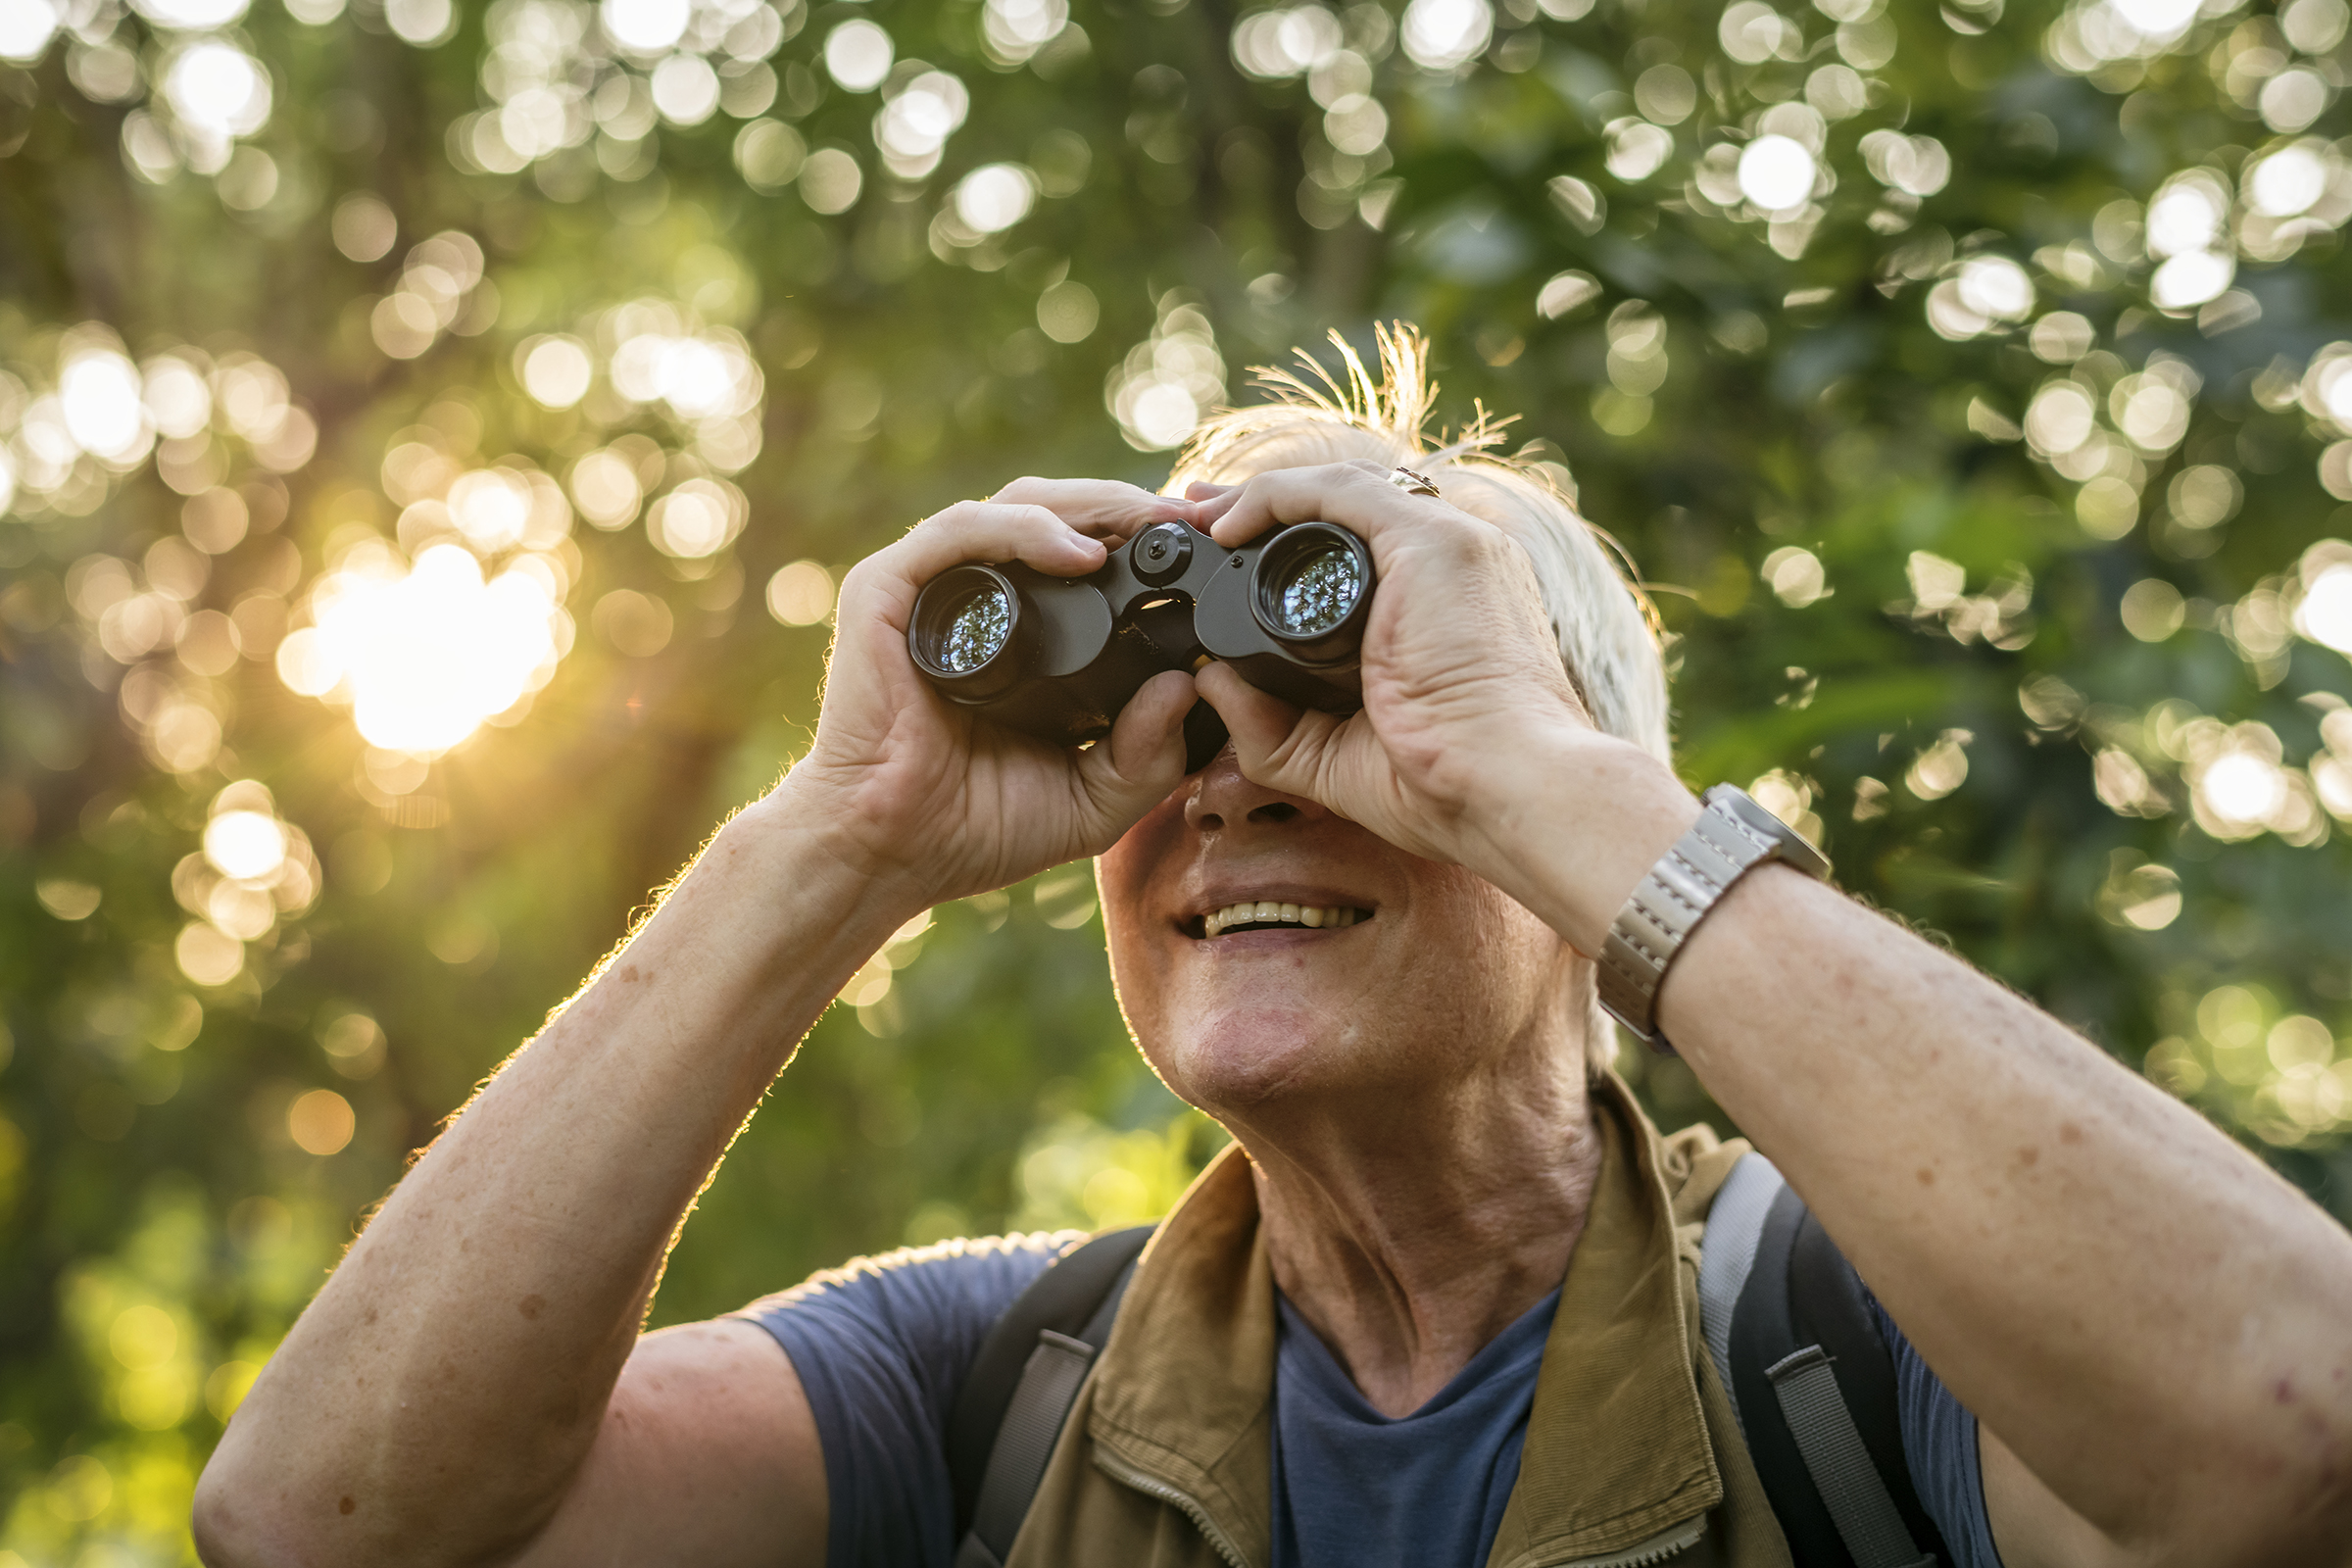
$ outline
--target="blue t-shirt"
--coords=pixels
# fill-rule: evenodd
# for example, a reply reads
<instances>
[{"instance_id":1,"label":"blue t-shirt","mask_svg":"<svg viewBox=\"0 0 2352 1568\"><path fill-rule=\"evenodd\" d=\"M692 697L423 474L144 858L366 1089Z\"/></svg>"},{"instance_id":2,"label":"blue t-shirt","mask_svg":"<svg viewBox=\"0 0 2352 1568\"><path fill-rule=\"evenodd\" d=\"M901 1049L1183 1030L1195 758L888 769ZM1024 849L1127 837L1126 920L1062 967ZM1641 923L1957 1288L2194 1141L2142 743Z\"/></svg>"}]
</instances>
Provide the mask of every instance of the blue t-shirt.
<instances>
[{"instance_id":1,"label":"blue t-shirt","mask_svg":"<svg viewBox=\"0 0 2352 1568\"><path fill-rule=\"evenodd\" d=\"M745 1309L783 1346L807 1392L823 1452L830 1503L827 1568L951 1568L956 1548L945 1429L965 1372L994 1321L1054 1257L1084 1238L1066 1231L950 1243L858 1260ZM1365 1401L1331 1351L1283 1298L1277 1351L1272 1472L1275 1568L1479 1565L1486 1561L1518 1472L1538 1367L1559 1295L1556 1291L1483 1348L1438 1396L1405 1418L1385 1418ZM1879 1321L1894 1352L1904 1450L1920 1499L1953 1550L1956 1568L2000 1568L1984 1504L1974 1421L1882 1312ZM1740 1258L1739 1226L1769 1166L1752 1154L1719 1200L1708 1229L1710 1275L1722 1272L1714 1257Z\"/></svg>"},{"instance_id":2,"label":"blue t-shirt","mask_svg":"<svg viewBox=\"0 0 2352 1568\"><path fill-rule=\"evenodd\" d=\"M1287 1298L1278 1294L1279 1325L1274 1402L1272 1562L1278 1568L1325 1564L1484 1564L1518 1476L1537 1374L1561 1292L1556 1289L1477 1353L1439 1394L1405 1417L1386 1417L1366 1400L1336 1356Z\"/></svg>"}]
</instances>

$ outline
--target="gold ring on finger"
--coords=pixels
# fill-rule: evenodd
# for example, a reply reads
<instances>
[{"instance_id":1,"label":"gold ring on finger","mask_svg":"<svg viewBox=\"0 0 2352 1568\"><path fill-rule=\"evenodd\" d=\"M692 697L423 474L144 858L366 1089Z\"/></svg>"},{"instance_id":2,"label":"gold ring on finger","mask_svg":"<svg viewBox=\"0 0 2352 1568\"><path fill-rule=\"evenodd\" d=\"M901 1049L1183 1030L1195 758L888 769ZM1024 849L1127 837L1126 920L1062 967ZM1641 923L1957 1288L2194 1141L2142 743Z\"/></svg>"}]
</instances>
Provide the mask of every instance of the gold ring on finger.
<instances>
[{"instance_id":1,"label":"gold ring on finger","mask_svg":"<svg viewBox=\"0 0 2352 1568\"><path fill-rule=\"evenodd\" d=\"M1442 494L1434 481L1424 474L1402 466L1396 466L1387 476L1387 482L1405 493L1422 496L1438 497Z\"/></svg>"}]
</instances>

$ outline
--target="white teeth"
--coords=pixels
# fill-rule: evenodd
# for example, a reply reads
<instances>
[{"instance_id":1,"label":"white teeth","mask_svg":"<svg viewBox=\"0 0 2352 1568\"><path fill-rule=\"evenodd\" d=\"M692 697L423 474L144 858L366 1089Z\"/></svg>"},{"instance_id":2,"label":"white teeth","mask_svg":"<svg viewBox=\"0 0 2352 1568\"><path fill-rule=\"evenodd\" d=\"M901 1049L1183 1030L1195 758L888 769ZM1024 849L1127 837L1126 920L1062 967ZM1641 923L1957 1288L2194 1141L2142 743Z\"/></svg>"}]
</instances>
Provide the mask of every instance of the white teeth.
<instances>
[{"instance_id":1,"label":"white teeth","mask_svg":"<svg viewBox=\"0 0 2352 1568\"><path fill-rule=\"evenodd\" d=\"M1357 923L1358 910L1345 906L1322 906L1265 901L1242 901L1208 913L1203 920L1204 936L1215 937L1226 929L1243 924L1281 923L1300 925L1311 929L1348 927Z\"/></svg>"}]
</instances>

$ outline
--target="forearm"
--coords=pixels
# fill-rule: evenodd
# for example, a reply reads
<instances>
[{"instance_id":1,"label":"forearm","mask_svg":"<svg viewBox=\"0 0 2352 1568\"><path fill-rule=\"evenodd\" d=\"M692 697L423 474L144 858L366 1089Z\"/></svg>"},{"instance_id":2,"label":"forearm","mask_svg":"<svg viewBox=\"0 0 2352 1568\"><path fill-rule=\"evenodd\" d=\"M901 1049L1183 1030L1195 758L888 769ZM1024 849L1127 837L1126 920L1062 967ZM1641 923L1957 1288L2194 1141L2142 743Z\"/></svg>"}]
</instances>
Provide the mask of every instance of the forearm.
<instances>
[{"instance_id":1,"label":"forearm","mask_svg":"<svg viewBox=\"0 0 2352 1568\"><path fill-rule=\"evenodd\" d=\"M2335 1508L2334 1531L2346 1529L2341 1476L2352 1451L2352 1343L2340 1307L2352 1295L2352 1238L2203 1120L2029 1004L1828 887L1772 867L1741 881L1692 936L1661 991L1661 1023L1695 1074L1800 1190L1932 1365L2056 1494L2118 1540L2165 1545L2213 1562L2257 1543L2281 1551Z\"/></svg>"},{"instance_id":2,"label":"forearm","mask_svg":"<svg viewBox=\"0 0 2352 1568\"><path fill-rule=\"evenodd\" d=\"M1783 867L1764 867L1734 886L1684 947L1658 996L1661 1027L1711 1094L1783 1168L1946 1383L2068 1503L2121 1539L2190 1546L2203 1539L2221 1561L2267 1522L2287 1542L2346 1503L2341 1477L2352 1464L2352 1344L2339 1305L2352 1298L2352 1238L2198 1117L2015 995L1833 890ZM1653 761L1589 733L1523 749L1485 812L1490 872L1586 953L1595 953L1623 898L1696 813L1696 803Z\"/></svg>"},{"instance_id":3,"label":"forearm","mask_svg":"<svg viewBox=\"0 0 2352 1568\"><path fill-rule=\"evenodd\" d=\"M210 1536L250 1544L257 1560L275 1561L287 1537L339 1562L466 1563L513 1548L547 1519L587 1450L680 1220L735 1133L807 1029L860 962L911 912L893 892L855 874L794 811L790 784L723 829L656 913L544 1031L509 1062L400 1184L256 1383L208 1471L201 1514Z\"/></svg>"}]
</instances>

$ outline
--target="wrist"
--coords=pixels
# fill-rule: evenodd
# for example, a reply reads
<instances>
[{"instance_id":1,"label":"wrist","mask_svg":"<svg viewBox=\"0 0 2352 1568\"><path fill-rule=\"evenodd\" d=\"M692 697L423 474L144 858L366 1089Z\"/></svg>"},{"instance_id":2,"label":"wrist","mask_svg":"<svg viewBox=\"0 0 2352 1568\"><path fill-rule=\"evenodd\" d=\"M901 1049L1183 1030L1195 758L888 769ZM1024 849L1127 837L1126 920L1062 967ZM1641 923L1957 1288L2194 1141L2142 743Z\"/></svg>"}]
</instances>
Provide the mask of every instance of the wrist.
<instances>
[{"instance_id":1,"label":"wrist","mask_svg":"<svg viewBox=\"0 0 2352 1568\"><path fill-rule=\"evenodd\" d=\"M1614 918L1653 863L1690 828L1702 808L1666 763L1630 742L1581 726L1524 738L1507 749L1471 803L1465 817L1476 847L1468 863L1539 914L1581 954L1598 956Z\"/></svg>"},{"instance_id":2,"label":"wrist","mask_svg":"<svg viewBox=\"0 0 2352 1568\"><path fill-rule=\"evenodd\" d=\"M810 898L841 910L847 928L878 927L885 935L938 902L906 859L880 852L860 826L854 803L807 771L806 763L795 767L773 790L740 811L721 833L747 843L777 878L775 885L798 903Z\"/></svg>"}]
</instances>

